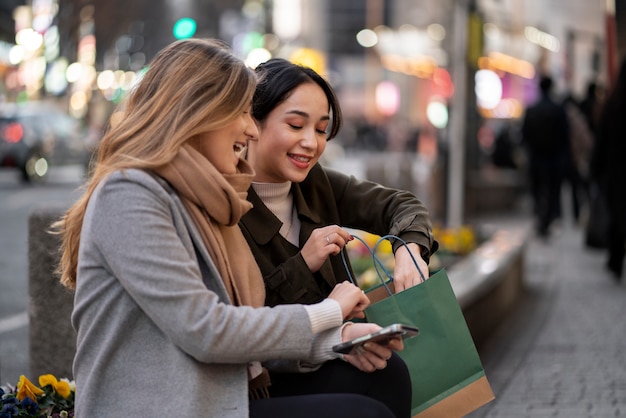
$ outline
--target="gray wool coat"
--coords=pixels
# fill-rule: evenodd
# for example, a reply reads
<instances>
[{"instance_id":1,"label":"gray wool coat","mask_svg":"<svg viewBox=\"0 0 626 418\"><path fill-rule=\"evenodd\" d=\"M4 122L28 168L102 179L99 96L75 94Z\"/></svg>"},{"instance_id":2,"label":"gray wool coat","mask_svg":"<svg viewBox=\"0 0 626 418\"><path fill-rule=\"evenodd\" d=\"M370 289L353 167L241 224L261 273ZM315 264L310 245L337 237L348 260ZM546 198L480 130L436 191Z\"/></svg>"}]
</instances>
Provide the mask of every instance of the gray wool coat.
<instances>
[{"instance_id":1,"label":"gray wool coat","mask_svg":"<svg viewBox=\"0 0 626 418\"><path fill-rule=\"evenodd\" d=\"M115 173L100 185L89 202L84 221L80 245L77 286L71 322L77 332L77 350L74 362L74 376L76 383L76 416L83 418L119 416L146 417L248 417L247 363L254 360L282 359L287 360L304 359L313 363L322 360L311 356L315 344L324 338L314 337L307 311L301 305L286 305L273 308L234 307L229 302L227 294L198 232L179 198L163 180L140 170Z\"/></svg>"}]
</instances>

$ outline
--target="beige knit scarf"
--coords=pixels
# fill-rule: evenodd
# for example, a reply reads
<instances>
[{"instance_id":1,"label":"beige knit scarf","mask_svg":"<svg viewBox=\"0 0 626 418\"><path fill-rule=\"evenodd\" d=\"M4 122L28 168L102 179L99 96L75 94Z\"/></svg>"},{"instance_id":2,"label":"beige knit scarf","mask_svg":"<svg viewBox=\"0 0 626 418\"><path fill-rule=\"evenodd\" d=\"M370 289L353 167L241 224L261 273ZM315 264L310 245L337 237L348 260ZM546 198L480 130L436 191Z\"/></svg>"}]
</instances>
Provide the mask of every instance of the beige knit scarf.
<instances>
[{"instance_id":1,"label":"beige knit scarf","mask_svg":"<svg viewBox=\"0 0 626 418\"><path fill-rule=\"evenodd\" d=\"M237 174L222 175L215 166L190 145L185 144L171 163L155 171L168 181L177 192L183 203L190 213L221 276L233 304L260 307L264 305L265 291L262 275L251 251L238 225L238 221L253 205L245 199L254 174L252 168L245 160L240 159Z\"/></svg>"}]
</instances>

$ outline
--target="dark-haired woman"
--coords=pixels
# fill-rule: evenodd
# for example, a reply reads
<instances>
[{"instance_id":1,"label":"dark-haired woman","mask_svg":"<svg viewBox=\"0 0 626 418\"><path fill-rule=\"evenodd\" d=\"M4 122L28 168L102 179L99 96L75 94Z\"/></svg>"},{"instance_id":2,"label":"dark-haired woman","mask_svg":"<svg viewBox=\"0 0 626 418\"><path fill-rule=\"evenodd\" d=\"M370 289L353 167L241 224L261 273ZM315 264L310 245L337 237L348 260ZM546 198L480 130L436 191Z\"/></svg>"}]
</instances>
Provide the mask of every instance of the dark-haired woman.
<instances>
[{"instance_id":1,"label":"dark-haired woman","mask_svg":"<svg viewBox=\"0 0 626 418\"><path fill-rule=\"evenodd\" d=\"M330 84L314 70L280 59L272 59L256 68L259 79L253 100L252 114L259 130L259 140L249 144L246 157L256 172L248 197L254 208L241 219L240 225L264 276L266 291L266 304L272 306L295 303L316 303L325 298L332 287L349 279L340 254L351 237L346 228L354 228L381 235L396 234L407 243L424 274L428 274L427 261L437 245L433 238L427 209L413 194L356 178L321 166L318 162L329 140L336 136L340 129L342 121L340 105ZM352 389L374 392L400 416L409 416L410 390L407 396L406 367L397 356L393 356L385 371L374 371L370 368L363 368L352 356L346 355L347 364L340 360L327 363L314 374L292 374L272 375L272 393L288 394L307 385L313 388L323 387L329 376L343 376L330 390ZM393 245L396 260L394 273L396 292L421 282L420 277L406 248L396 241ZM374 372L372 377L363 372Z\"/></svg>"}]
</instances>

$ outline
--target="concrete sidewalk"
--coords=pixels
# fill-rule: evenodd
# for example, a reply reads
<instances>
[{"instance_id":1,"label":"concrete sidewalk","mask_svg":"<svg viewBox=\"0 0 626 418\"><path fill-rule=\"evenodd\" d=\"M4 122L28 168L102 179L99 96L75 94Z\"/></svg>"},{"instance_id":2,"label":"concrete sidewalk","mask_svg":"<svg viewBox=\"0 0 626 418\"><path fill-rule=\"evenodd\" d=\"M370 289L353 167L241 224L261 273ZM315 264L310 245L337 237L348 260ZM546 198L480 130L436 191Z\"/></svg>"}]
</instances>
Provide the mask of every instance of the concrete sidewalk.
<instances>
[{"instance_id":1,"label":"concrete sidewalk","mask_svg":"<svg viewBox=\"0 0 626 418\"><path fill-rule=\"evenodd\" d=\"M584 232L569 221L558 228L547 241L542 241L531 232L525 256L525 293L518 306L479 350L486 372L497 398L471 415L472 418L541 418L545 417L594 418L626 416L626 285L615 280L604 268L606 256L604 251L588 249L584 244Z\"/></svg>"}]
</instances>

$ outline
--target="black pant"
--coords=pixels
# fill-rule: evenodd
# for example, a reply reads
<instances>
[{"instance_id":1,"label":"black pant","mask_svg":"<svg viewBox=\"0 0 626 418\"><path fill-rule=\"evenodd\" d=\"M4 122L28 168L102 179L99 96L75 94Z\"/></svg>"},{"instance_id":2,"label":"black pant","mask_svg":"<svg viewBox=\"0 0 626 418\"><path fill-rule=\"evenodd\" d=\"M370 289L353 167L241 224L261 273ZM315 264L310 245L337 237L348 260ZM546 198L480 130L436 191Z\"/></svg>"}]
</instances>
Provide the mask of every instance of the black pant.
<instances>
[{"instance_id":1,"label":"black pant","mask_svg":"<svg viewBox=\"0 0 626 418\"><path fill-rule=\"evenodd\" d=\"M537 231L542 236L547 236L549 232L549 228L551 224L560 214L560 194L563 175L563 161L557 158L552 159L544 158L533 158L530 162L529 170L531 191L534 205L534 212L537 223Z\"/></svg>"},{"instance_id":2,"label":"black pant","mask_svg":"<svg viewBox=\"0 0 626 418\"><path fill-rule=\"evenodd\" d=\"M609 202L610 220L610 224L608 240L608 259L607 266L617 278L621 278L623 274L623 266L626 255L626 213L623 211L622 206L613 202Z\"/></svg>"},{"instance_id":3,"label":"black pant","mask_svg":"<svg viewBox=\"0 0 626 418\"><path fill-rule=\"evenodd\" d=\"M262 415L257 408L274 406L277 411L293 402L296 396L298 403L315 395L315 402L323 402L327 405L305 407L300 404L297 408L298 413L290 416L332 418L336 416L345 418L356 417L387 417L406 418L411 416L412 391L409 373L405 363L395 352L384 369L369 373L363 372L343 360L335 360L324 363L317 371L309 373L271 373L270 400L252 401L250 406L260 415L251 415L255 417L271 416L278 417L282 415ZM341 413L333 414L344 406L347 408ZM354 407L358 397L359 412ZM311 415L301 415L302 411Z\"/></svg>"},{"instance_id":4,"label":"black pant","mask_svg":"<svg viewBox=\"0 0 626 418\"><path fill-rule=\"evenodd\" d=\"M581 208L589 201L589 187L586 180L573 162L570 162L565 173L563 180L571 185L571 193L573 216L575 221L579 222Z\"/></svg>"},{"instance_id":5,"label":"black pant","mask_svg":"<svg viewBox=\"0 0 626 418\"><path fill-rule=\"evenodd\" d=\"M288 396L254 400L250 402L250 418L328 418L394 418L393 413L381 402L364 395L348 393L321 393L295 396Z\"/></svg>"}]
</instances>

